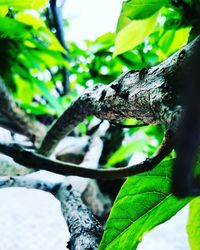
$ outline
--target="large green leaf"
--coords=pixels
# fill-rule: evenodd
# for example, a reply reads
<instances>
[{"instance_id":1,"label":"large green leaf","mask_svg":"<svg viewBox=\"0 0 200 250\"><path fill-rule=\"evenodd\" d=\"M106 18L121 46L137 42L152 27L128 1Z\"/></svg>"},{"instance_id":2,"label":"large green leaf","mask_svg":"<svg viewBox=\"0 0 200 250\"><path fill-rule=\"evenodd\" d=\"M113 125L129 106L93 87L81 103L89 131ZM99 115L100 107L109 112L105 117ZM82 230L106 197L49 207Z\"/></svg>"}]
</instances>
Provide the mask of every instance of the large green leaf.
<instances>
[{"instance_id":1,"label":"large green leaf","mask_svg":"<svg viewBox=\"0 0 200 250\"><path fill-rule=\"evenodd\" d=\"M128 24L133 20L139 20L147 18L154 14L157 11L162 7L166 5L169 2L166 0L129 0L124 2L123 3L121 13L118 22L117 29L118 31L125 27Z\"/></svg>"},{"instance_id":2,"label":"large green leaf","mask_svg":"<svg viewBox=\"0 0 200 250\"><path fill-rule=\"evenodd\" d=\"M157 18L157 13L155 14L149 18L142 20L133 21L119 32L116 37L115 44L115 51L114 56L116 56L132 49L144 41L147 36L151 34L155 26Z\"/></svg>"},{"instance_id":3,"label":"large green leaf","mask_svg":"<svg viewBox=\"0 0 200 250\"><path fill-rule=\"evenodd\" d=\"M191 250L199 250L200 246L200 199L199 197L195 199L190 203L190 210L189 219L187 227L188 237L189 235L189 240L191 248Z\"/></svg>"},{"instance_id":4,"label":"large green leaf","mask_svg":"<svg viewBox=\"0 0 200 250\"><path fill-rule=\"evenodd\" d=\"M153 170L128 178L128 179L123 186L115 202L108 220L106 226L102 241L98 250L108 250L112 249L119 250L136 249L144 234L152 229L156 226L164 222L169 219L174 215L189 202L192 198L180 199L176 198L171 192L171 175L173 162L172 160L168 160L162 162Z\"/></svg>"},{"instance_id":5,"label":"large green leaf","mask_svg":"<svg viewBox=\"0 0 200 250\"><path fill-rule=\"evenodd\" d=\"M18 10L29 9L39 9L45 6L46 4L47 6L48 0L1 0L0 3L0 5L6 5L10 7L12 7Z\"/></svg>"}]
</instances>

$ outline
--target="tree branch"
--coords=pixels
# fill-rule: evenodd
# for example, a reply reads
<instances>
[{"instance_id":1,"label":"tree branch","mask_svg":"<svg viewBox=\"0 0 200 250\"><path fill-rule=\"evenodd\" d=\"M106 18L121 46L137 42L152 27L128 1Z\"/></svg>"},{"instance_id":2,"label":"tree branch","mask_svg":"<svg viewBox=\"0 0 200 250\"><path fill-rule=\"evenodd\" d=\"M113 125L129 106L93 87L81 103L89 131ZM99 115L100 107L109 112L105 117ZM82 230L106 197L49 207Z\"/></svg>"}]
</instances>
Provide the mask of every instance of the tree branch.
<instances>
[{"instance_id":1,"label":"tree branch","mask_svg":"<svg viewBox=\"0 0 200 250\"><path fill-rule=\"evenodd\" d=\"M67 182L61 183L52 183L44 181L31 179L26 177L0 177L0 188L19 187L23 187L31 189L36 189L51 193L60 201L61 207L62 212L65 220L68 225L71 236L68 244L69 250L88 249L97 249L102 236L103 230L96 218L92 214L90 209L87 208L82 202L79 194L72 190L72 186Z\"/></svg>"},{"instance_id":2,"label":"tree branch","mask_svg":"<svg viewBox=\"0 0 200 250\"><path fill-rule=\"evenodd\" d=\"M10 130L16 133L22 134L26 136L32 140L33 141L40 142L46 131L45 127L34 119L34 118L25 113L25 111L24 111L17 106L15 102L10 96L3 82L2 78L0 78L0 113L3 117L0 118L0 126L1 126Z\"/></svg>"},{"instance_id":3,"label":"tree branch","mask_svg":"<svg viewBox=\"0 0 200 250\"><path fill-rule=\"evenodd\" d=\"M131 71L122 74L119 78L109 85L97 85L85 91L83 95L78 98L61 116L53 125L47 133L38 151L39 153L47 156L51 154L59 141L74 128L77 124L85 119L89 115L95 115L101 119L106 119L110 121L119 121L126 118L136 118L146 124L164 124L166 128L176 132L179 122L180 116L184 108L184 99L183 92L185 87L183 83L183 76L190 64L193 56L196 52L200 50L200 36L160 64L147 70L143 70L139 72Z\"/></svg>"},{"instance_id":4,"label":"tree branch","mask_svg":"<svg viewBox=\"0 0 200 250\"><path fill-rule=\"evenodd\" d=\"M174 140L173 135L167 135L160 148L156 154L150 158L147 159L141 163L131 166L123 167L125 168L96 169L85 167L70 163L68 163L52 160L44 156L31 151L26 150L19 146L13 145L0 144L0 152L7 155L11 157L18 163L29 168L33 168L37 170L41 169L51 171L51 172L68 176L71 175L99 179L118 179L136 174L153 169L157 164L165 158L172 150L174 145L172 140Z\"/></svg>"},{"instance_id":5,"label":"tree branch","mask_svg":"<svg viewBox=\"0 0 200 250\"><path fill-rule=\"evenodd\" d=\"M54 26L56 30L56 35L59 41L65 50L66 52L63 56L68 62L69 60L69 59L68 55L69 51L67 46L65 42L64 35L64 28L63 30L64 25L62 17L62 6L58 7L57 5L57 1L55 0L50 0L50 5L53 17L53 20ZM64 95L68 93L69 91L69 70L64 67L60 70L62 71L63 81L63 93Z\"/></svg>"},{"instance_id":6,"label":"tree branch","mask_svg":"<svg viewBox=\"0 0 200 250\"><path fill-rule=\"evenodd\" d=\"M190 195L195 196L200 195L200 184L194 176L194 168L197 156L199 150L200 136L200 80L199 76L200 56L200 51L197 51L194 55L190 66L184 74L184 79L183 79L185 86L189 86L185 89L186 103L186 107L182 117L181 118L181 125L180 131L178 134L178 138L176 147L177 151L177 156L175 162L174 168L173 183L173 192L178 196L183 198Z\"/></svg>"},{"instance_id":7,"label":"tree branch","mask_svg":"<svg viewBox=\"0 0 200 250\"><path fill-rule=\"evenodd\" d=\"M67 184L63 183L54 195L59 201L60 199L62 212L67 223L69 228L70 234L70 240L67 247L71 250L88 249L97 249L99 244L102 237L103 232L102 228L97 220L93 215L90 209L87 208L82 202L80 197L78 193L72 190L72 186Z\"/></svg>"}]
</instances>

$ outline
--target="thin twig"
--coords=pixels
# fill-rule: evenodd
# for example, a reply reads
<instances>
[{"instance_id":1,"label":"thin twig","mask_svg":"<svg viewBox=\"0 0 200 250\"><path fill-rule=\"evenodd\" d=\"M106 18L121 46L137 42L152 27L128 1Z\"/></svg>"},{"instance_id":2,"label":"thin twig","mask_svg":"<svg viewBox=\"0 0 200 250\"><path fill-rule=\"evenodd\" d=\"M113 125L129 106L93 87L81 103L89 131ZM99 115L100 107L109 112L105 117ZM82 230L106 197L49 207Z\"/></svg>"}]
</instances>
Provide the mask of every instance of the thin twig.
<instances>
[{"instance_id":1,"label":"thin twig","mask_svg":"<svg viewBox=\"0 0 200 250\"><path fill-rule=\"evenodd\" d=\"M113 125L117 127L124 128L136 128L140 127L149 126L149 124L144 124L146 123L141 124L137 124L131 125L123 124L112 122L111 121L111 125Z\"/></svg>"},{"instance_id":2,"label":"thin twig","mask_svg":"<svg viewBox=\"0 0 200 250\"><path fill-rule=\"evenodd\" d=\"M63 56L65 60L69 61L69 51L64 38L64 24L62 16L62 6L58 7L56 2L58 1L56 0L50 0L50 5L53 17L53 20L54 26L56 30L56 35L59 41L65 50L66 52ZM60 70L62 71L63 81L63 95L67 94L69 91L69 71L65 66Z\"/></svg>"},{"instance_id":3,"label":"thin twig","mask_svg":"<svg viewBox=\"0 0 200 250\"><path fill-rule=\"evenodd\" d=\"M33 168L38 170L41 169L68 176L71 175L99 179L118 179L126 177L147 171L152 169L161 161L172 151L173 147L173 136L166 136L160 148L156 154L150 158L147 159L141 163L132 166L128 166L123 168L107 169L95 169L86 167L80 167L79 165L52 160L44 156L31 151L24 150L23 148L14 146L12 145L0 144L0 152L7 155L11 157L18 163L29 168Z\"/></svg>"}]
</instances>

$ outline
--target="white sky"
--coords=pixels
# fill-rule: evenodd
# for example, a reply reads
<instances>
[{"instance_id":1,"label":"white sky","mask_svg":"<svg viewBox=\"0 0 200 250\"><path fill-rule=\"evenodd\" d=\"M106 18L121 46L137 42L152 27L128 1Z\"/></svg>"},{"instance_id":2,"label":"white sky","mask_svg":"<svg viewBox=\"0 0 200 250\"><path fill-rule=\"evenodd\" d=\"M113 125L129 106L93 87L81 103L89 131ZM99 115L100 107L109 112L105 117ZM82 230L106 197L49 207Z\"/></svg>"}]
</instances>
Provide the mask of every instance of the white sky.
<instances>
[{"instance_id":1,"label":"white sky","mask_svg":"<svg viewBox=\"0 0 200 250\"><path fill-rule=\"evenodd\" d=\"M63 16L70 21L70 29L67 35L67 39L72 40L80 41L82 40L89 39L93 40L104 33L111 31L115 31L118 18L123 0L67 0L65 5L63 9Z\"/></svg>"}]
</instances>

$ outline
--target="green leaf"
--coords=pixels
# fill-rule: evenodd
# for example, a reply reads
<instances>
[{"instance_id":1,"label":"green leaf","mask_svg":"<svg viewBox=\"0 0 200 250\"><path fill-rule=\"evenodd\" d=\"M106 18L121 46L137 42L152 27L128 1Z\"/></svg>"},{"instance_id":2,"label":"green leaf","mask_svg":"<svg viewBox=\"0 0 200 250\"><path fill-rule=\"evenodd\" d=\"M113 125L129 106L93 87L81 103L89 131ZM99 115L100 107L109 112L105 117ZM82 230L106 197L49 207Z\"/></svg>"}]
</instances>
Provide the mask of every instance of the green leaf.
<instances>
[{"instance_id":1,"label":"green leaf","mask_svg":"<svg viewBox=\"0 0 200 250\"><path fill-rule=\"evenodd\" d=\"M195 199L190 203L190 209L189 218L187 226L187 231L189 239L190 247L191 245L191 250L199 250L200 244L200 197L199 197Z\"/></svg>"},{"instance_id":2,"label":"green leaf","mask_svg":"<svg viewBox=\"0 0 200 250\"><path fill-rule=\"evenodd\" d=\"M19 13L16 15L16 19L22 23L34 27L35 31L36 34L45 41L48 45L48 49L49 49L57 51L64 53L66 53L64 49L61 45L57 39L47 27L43 20L42 20L31 15L27 13Z\"/></svg>"},{"instance_id":3,"label":"green leaf","mask_svg":"<svg viewBox=\"0 0 200 250\"><path fill-rule=\"evenodd\" d=\"M8 12L8 6L2 6L4 5L0 6L0 17L2 17L6 16L6 15Z\"/></svg>"},{"instance_id":4,"label":"green leaf","mask_svg":"<svg viewBox=\"0 0 200 250\"><path fill-rule=\"evenodd\" d=\"M168 1L166 0L129 0L125 2L123 2L121 13L118 22L117 29L118 31L125 27L127 25L133 20L139 20L144 19L149 17L159 10L162 7L166 5L167 5Z\"/></svg>"},{"instance_id":5,"label":"green leaf","mask_svg":"<svg viewBox=\"0 0 200 250\"><path fill-rule=\"evenodd\" d=\"M185 45L186 45L188 40L191 28L181 28L183 29L175 30L168 30L160 40L159 42L159 46L162 51L159 51L159 54L160 60L164 60L165 58L169 56L176 51Z\"/></svg>"},{"instance_id":6,"label":"green leaf","mask_svg":"<svg viewBox=\"0 0 200 250\"><path fill-rule=\"evenodd\" d=\"M43 104L33 102L31 103L23 103L22 102L21 107L26 110L26 112L36 115L48 114L51 115L56 115L55 110L51 108L48 104L43 105Z\"/></svg>"},{"instance_id":7,"label":"green leaf","mask_svg":"<svg viewBox=\"0 0 200 250\"><path fill-rule=\"evenodd\" d=\"M147 139L145 138L146 139L141 139L127 144L122 146L111 156L106 165L111 166L119 162L120 162L128 157L133 154L133 153L142 151L142 150L147 144Z\"/></svg>"},{"instance_id":8,"label":"green leaf","mask_svg":"<svg viewBox=\"0 0 200 250\"><path fill-rule=\"evenodd\" d=\"M57 115L61 115L63 111L64 111L62 106L60 102L59 103L58 98L55 97L50 94L50 90L47 87L44 82L39 80L40 79L34 78L32 80L33 82L38 88L42 93L44 97L55 110L57 114Z\"/></svg>"},{"instance_id":9,"label":"green leaf","mask_svg":"<svg viewBox=\"0 0 200 250\"><path fill-rule=\"evenodd\" d=\"M100 51L104 51L108 49L114 44L114 40L115 36L113 33L109 32L107 33L106 33L99 37L89 46L89 50L93 53L96 53Z\"/></svg>"},{"instance_id":10,"label":"green leaf","mask_svg":"<svg viewBox=\"0 0 200 250\"><path fill-rule=\"evenodd\" d=\"M136 175L128 178L117 197L107 222L102 241L98 250L119 250L136 249L144 234L152 229L156 226L166 221L176 214L179 210L185 206L192 198L178 199L171 192L171 175L173 162L172 160L168 160L162 162L151 171Z\"/></svg>"},{"instance_id":11,"label":"green leaf","mask_svg":"<svg viewBox=\"0 0 200 250\"><path fill-rule=\"evenodd\" d=\"M21 39L26 39L27 37L31 37L31 33L32 27L28 25L22 23L13 19L7 17L4 17L0 18L0 37L3 38L7 38L5 37L16 39L14 40Z\"/></svg>"},{"instance_id":12,"label":"green leaf","mask_svg":"<svg viewBox=\"0 0 200 250\"><path fill-rule=\"evenodd\" d=\"M155 26L158 14L157 13L155 14L149 18L145 19L146 20L133 21L119 32L116 37L115 44L115 49L114 56L120 55L121 54L132 49L144 41L147 36L151 34Z\"/></svg>"},{"instance_id":13,"label":"green leaf","mask_svg":"<svg viewBox=\"0 0 200 250\"><path fill-rule=\"evenodd\" d=\"M6 5L10 7L14 7L13 8L18 10L29 9L39 9L46 6L44 5L47 5L48 1L49 0L1 0L0 3L0 5Z\"/></svg>"}]
</instances>

